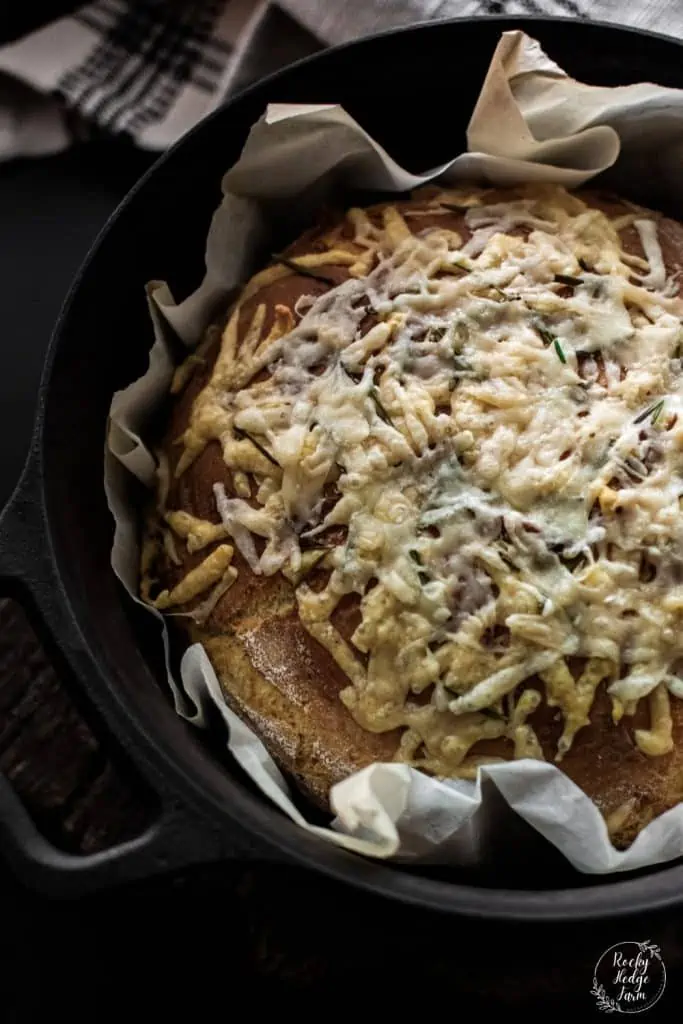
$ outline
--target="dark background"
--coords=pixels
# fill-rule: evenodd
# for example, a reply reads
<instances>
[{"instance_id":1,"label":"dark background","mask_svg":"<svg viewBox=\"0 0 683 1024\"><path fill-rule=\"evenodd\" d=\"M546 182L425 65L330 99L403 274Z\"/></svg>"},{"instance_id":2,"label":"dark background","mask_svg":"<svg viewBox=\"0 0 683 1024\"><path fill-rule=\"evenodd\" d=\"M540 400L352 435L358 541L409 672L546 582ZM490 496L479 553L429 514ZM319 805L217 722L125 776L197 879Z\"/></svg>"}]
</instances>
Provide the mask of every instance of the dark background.
<instances>
[{"instance_id":1,"label":"dark background","mask_svg":"<svg viewBox=\"0 0 683 1024\"><path fill-rule=\"evenodd\" d=\"M90 143L54 157L16 161L0 166L0 400L0 503L5 503L20 472L30 436L36 394L43 361L53 325L73 277L94 238L124 194L151 161L151 157L122 144ZM93 338L93 358L97 359L97 338Z\"/></svg>"},{"instance_id":2,"label":"dark background","mask_svg":"<svg viewBox=\"0 0 683 1024\"><path fill-rule=\"evenodd\" d=\"M90 143L60 155L34 160L20 160L0 165L0 319L0 412L3 428L0 434L0 505L6 501L21 470L31 432L34 404L44 356L54 323L73 276L96 235L129 187L152 161L152 157L123 144ZM79 6L76 0L38 0L34 2L5 4L0 12L0 46Z\"/></svg>"}]
</instances>

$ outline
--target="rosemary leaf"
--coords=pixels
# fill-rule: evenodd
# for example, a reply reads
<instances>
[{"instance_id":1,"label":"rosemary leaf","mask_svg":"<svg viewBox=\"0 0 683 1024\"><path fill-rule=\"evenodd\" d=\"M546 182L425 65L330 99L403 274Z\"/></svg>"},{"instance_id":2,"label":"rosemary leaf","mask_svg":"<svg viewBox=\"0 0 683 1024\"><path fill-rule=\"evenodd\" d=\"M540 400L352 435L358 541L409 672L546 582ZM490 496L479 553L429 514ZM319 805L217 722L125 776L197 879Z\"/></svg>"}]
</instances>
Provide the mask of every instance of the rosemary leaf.
<instances>
[{"instance_id":1,"label":"rosemary leaf","mask_svg":"<svg viewBox=\"0 0 683 1024\"><path fill-rule=\"evenodd\" d=\"M295 273L321 282L333 287L336 285L334 280L308 267L303 266L295 261L281 254L276 253L272 255L273 261L286 267Z\"/></svg>"},{"instance_id":2,"label":"rosemary leaf","mask_svg":"<svg viewBox=\"0 0 683 1024\"><path fill-rule=\"evenodd\" d=\"M639 424L645 421L648 417L653 416L652 423L654 424L661 414L664 403L664 400L662 399L637 416L633 421L634 424Z\"/></svg>"},{"instance_id":3,"label":"rosemary leaf","mask_svg":"<svg viewBox=\"0 0 683 1024\"><path fill-rule=\"evenodd\" d=\"M554 282L573 287L581 286L584 282L583 279L569 275L561 274L554 274Z\"/></svg>"},{"instance_id":4,"label":"rosemary leaf","mask_svg":"<svg viewBox=\"0 0 683 1024\"><path fill-rule=\"evenodd\" d=\"M555 336L553 343L556 353L562 364L566 364L567 362L566 356L563 350L559 340Z\"/></svg>"},{"instance_id":5,"label":"rosemary leaf","mask_svg":"<svg viewBox=\"0 0 683 1024\"><path fill-rule=\"evenodd\" d=\"M420 554L416 549L412 549L408 552L410 557L417 565L422 565L422 559Z\"/></svg>"},{"instance_id":6,"label":"rosemary leaf","mask_svg":"<svg viewBox=\"0 0 683 1024\"><path fill-rule=\"evenodd\" d=\"M254 447L272 464L281 469L280 465L277 461L254 437L235 425L233 425L233 430L237 438L249 440Z\"/></svg>"},{"instance_id":7,"label":"rosemary leaf","mask_svg":"<svg viewBox=\"0 0 683 1024\"><path fill-rule=\"evenodd\" d=\"M594 273L594 268L591 267L583 258L579 258L577 261L582 270L588 273Z\"/></svg>"},{"instance_id":8,"label":"rosemary leaf","mask_svg":"<svg viewBox=\"0 0 683 1024\"><path fill-rule=\"evenodd\" d=\"M556 337L543 321L539 318L534 320L534 326L537 331L546 345L554 344L557 339Z\"/></svg>"},{"instance_id":9,"label":"rosemary leaf","mask_svg":"<svg viewBox=\"0 0 683 1024\"><path fill-rule=\"evenodd\" d=\"M660 401L654 409L651 417L651 421L652 425L655 425L661 414L663 410L664 405L664 401L660 399Z\"/></svg>"},{"instance_id":10,"label":"rosemary leaf","mask_svg":"<svg viewBox=\"0 0 683 1024\"><path fill-rule=\"evenodd\" d=\"M355 384L359 384L362 379L362 375L355 371L348 369L342 362L342 368L344 372Z\"/></svg>"}]
</instances>

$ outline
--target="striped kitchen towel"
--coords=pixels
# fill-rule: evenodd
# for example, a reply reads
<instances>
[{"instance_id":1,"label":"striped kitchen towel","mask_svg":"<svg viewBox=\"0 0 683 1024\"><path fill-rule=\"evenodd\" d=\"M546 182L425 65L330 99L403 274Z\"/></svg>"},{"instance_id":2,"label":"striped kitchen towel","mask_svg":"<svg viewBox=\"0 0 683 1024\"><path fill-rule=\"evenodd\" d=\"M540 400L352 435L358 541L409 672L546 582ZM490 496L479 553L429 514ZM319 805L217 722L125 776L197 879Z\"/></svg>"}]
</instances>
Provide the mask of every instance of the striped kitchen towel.
<instances>
[{"instance_id":1,"label":"striped kitchen towel","mask_svg":"<svg viewBox=\"0 0 683 1024\"><path fill-rule=\"evenodd\" d=\"M683 33L683 5L675 0L505 0L277 0L110 0L96 0L0 48L0 159L54 153L81 139L103 134L128 136L140 147L158 152L166 148L236 89L267 72L325 46L398 25L450 16L546 14L620 22L679 36Z\"/></svg>"}]
</instances>

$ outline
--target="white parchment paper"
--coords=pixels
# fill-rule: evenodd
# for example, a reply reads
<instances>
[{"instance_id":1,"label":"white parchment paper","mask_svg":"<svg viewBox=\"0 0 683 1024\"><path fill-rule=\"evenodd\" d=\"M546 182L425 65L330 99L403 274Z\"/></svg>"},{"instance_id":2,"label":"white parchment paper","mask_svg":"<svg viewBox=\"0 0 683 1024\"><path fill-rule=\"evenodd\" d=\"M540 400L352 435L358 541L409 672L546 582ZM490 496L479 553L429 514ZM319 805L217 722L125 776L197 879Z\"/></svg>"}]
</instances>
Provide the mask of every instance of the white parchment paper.
<instances>
[{"instance_id":1,"label":"white parchment paper","mask_svg":"<svg viewBox=\"0 0 683 1024\"><path fill-rule=\"evenodd\" d=\"M468 151L418 176L403 170L342 108L332 105L271 105L252 129L241 156L222 180L223 198L214 215L207 240L205 281L178 305L163 282L148 283L150 362L146 374L113 397L105 457L105 488L116 526L111 566L135 601L138 590L139 520L131 489L132 478L153 485L155 463L143 440L150 413L168 390L174 367L169 331L190 348L198 342L214 311L258 267L254 264L274 225L288 224L293 237L313 222L319 202L340 187L401 192L431 181L481 180L500 185L548 181L574 188L598 176L633 196L633 181L657 205L683 191L683 92L646 83L610 89L587 86L571 79L524 33L512 32L501 35L467 132ZM209 704L217 707L226 726L226 744L235 758L268 798L300 825L330 841L371 857L456 864L479 862L491 844L506 848L506 831L516 823L506 804L561 852L580 871L590 873L620 872L683 856L683 804L654 820L625 852L614 850L598 808L553 764L525 761L482 767L477 782L439 782L403 764L376 764L337 784L330 796L336 818L328 829L309 824L291 801L286 782L259 739L227 706L207 655L199 644L188 648L175 675L170 669L167 633L161 628L176 711L202 729ZM495 829L485 827L495 804Z\"/></svg>"}]
</instances>

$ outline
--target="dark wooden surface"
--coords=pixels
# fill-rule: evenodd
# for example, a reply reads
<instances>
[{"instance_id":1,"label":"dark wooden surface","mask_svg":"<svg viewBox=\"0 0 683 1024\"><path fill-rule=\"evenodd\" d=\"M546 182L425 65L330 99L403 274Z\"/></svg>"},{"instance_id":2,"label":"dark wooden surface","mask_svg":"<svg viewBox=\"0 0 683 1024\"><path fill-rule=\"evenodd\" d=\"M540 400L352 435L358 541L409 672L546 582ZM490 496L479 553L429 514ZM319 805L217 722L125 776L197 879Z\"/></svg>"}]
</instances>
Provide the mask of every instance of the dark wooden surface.
<instances>
[{"instance_id":1,"label":"dark wooden surface","mask_svg":"<svg viewBox=\"0 0 683 1024\"><path fill-rule=\"evenodd\" d=\"M406 909L353 891L298 869L267 865L231 863L160 878L76 900L47 900L22 888L5 867L0 870L0 1020L21 1023L64 1013L76 1020L136 1019L144 1004L170 1020L233 998L249 998L251 1008L292 998L299 1006L328 1007L331 999L357 1014L375 1004L404 1008L408 999L429 1014L450 1005L454 1014L467 1006L504 1012L521 1011L532 1021L562 1010L597 1016L590 992L593 967L603 950L616 941L650 938L661 945L670 979L665 996L647 1017L668 1020L680 1003L683 962L683 921L678 914L602 927L588 924L569 930L524 929L474 924ZM107 744L91 732L55 675L20 608L7 600L0 602L0 769L7 775L42 832L58 846L75 853L100 851L140 832L150 817L144 801L110 759Z\"/></svg>"}]
</instances>

